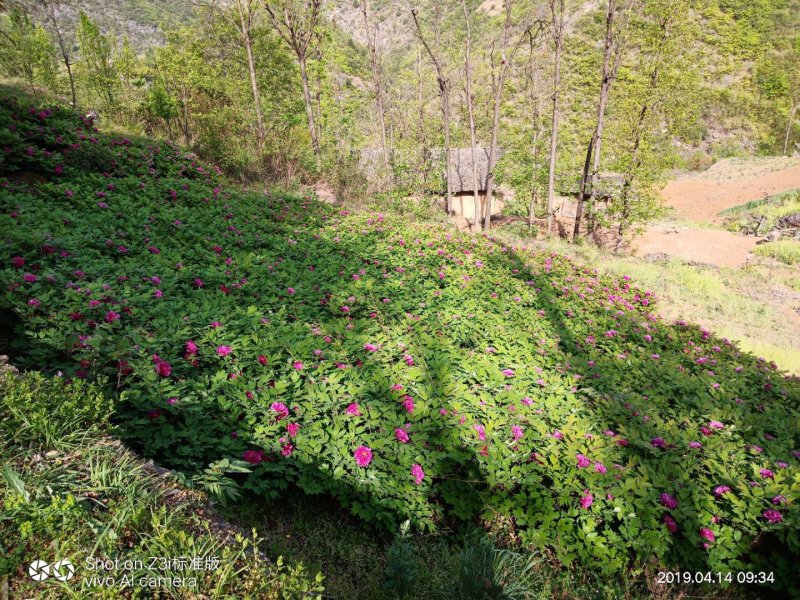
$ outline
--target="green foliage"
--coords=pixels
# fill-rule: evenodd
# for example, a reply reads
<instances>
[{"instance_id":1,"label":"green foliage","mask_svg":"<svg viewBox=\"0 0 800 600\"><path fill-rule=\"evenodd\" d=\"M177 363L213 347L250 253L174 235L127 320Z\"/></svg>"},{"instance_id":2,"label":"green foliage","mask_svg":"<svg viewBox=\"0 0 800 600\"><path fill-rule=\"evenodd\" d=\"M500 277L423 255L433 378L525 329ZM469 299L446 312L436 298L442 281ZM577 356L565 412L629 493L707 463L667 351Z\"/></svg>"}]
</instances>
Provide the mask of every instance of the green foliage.
<instances>
[{"instance_id":1,"label":"green foliage","mask_svg":"<svg viewBox=\"0 0 800 600\"><path fill-rule=\"evenodd\" d=\"M123 438L163 464L193 476L213 466L247 490L271 498L285 498L295 490L331 496L359 519L390 528L407 519L422 532L438 529L445 520L512 520L521 545L549 549L562 564L583 564L609 575L652 557L669 566L722 571L769 568L776 573L776 586L788 587L798 549L796 500L798 460L794 429L799 391L795 380L694 325L665 323L655 315L653 294L633 287L627 276L603 277L552 252L516 251L487 239L460 235L435 225L419 226L393 215L338 212L305 198L239 193L190 156L170 146L97 136L115 157L111 172L77 170L66 153L63 172L33 186L5 180L1 208L3 308L16 311L22 323L15 344L22 366L44 365L62 371L65 381L90 380L116 396L114 417ZM36 165L53 134L40 121L68 122L68 113L55 107L48 116L5 99L1 109L33 151L18 143L2 162L23 170ZM72 136L84 126L77 120L62 136ZM249 472L231 472L238 461L247 461ZM769 546L752 546L759 536L770 536ZM716 535L712 544L700 536L706 528ZM730 486L730 494L714 495L718 485ZM664 517L675 519L676 532L669 532Z\"/></svg>"},{"instance_id":2,"label":"green foliage","mask_svg":"<svg viewBox=\"0 0 800 600\"><path fill-rule=\"evenodd\" d=\"M111 598L123 593L142 598L157 589L170 597L183 597L190 590L210 598L282 598L311 597L322 591L320 574L312 578L301 565L268 564L256 551L261 540L236 534L235 539L223 543L200 512L201 499L184 494L184 500L166 500L175 494L172 481L157 477L119 443L102 436L108 428L108 405L99 386L29 373L19 377L5 372L0 375L0 452L4 464L0 492L0 532L2 536L0 577L10 578L9 589L14 597L61 598L69 594ZM51 563L67 558L75 565L75 577L61 585L53 580L38 584L27 576L27 565L36 559ZM130 562L133 568L118 567L106 572L88 569L87 560L98 558ZM152 556L169 558L194 557L202 567L186 569L177 564L152 564ZM115 578L117 584L99 583L106 575ZM161 582L153 585L139 583L143 578Z\"/></svg>"},{"instance_id":3,"label":"green foliage","mask_svg":"<svg viewBox=\"0 0 800 600\"><path fill-rule=\"evenodd\" d=\"M37 86L54 89L57 70L55 49L47 31L40 25L35 24L26 13L14 6L7 14L0 14L0 64L0 73L10 77L17 77L24 80L30 87L32 94L37 95Z\"/></svg>"},{"instance_id":4,"label":"green foliage","mask_svg":"<svg viewBox=\"0 0 800 600\"><path fill-rule=\"evenodd\" d=\"M101 33L99 25L84 13L80 12L76 35L80 49L81 59L79 73L79 79L83 81L86 88L90 89L93 95L93 99L100 102L103 107L113 111L116 107L119 79L117 67L114 62L113 51L115 44L114 37Z\"/></svg>"},{"instance_id":5,"label":"green foliage","mask_svg":"<svg viewBox=\"0 0 800 600\"><path fill-rule=\"evenodd\" d=\"M792 240L781 240L760 245L755 248L754 252L756 255L774 258L779 261L791 265L800 264L800 241Z\"/></svg>"},{"instance_id":6,"label":"green foliage","mask_svg":"<svg viewBox=\"0 0 800 600\"><path fill-rule=\"evenodd\" d=\"M752 233L757 226L758 232L762 234L773 230L780 219L792 214L800 213L800 190L792 190L746 203L725 210L720 213L724 218L725 229L735 232L747 231Z\"/></svg>"}]
</instances>

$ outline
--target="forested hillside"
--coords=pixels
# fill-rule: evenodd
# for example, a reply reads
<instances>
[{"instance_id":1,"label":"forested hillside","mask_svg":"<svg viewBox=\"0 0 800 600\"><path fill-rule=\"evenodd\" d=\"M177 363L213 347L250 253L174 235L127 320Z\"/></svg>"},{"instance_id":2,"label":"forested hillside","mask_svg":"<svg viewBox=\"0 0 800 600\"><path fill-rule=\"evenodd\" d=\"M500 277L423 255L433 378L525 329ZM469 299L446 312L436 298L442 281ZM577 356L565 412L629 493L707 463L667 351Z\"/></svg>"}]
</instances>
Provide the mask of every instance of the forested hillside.
<instances>
[{"instance_id":1,"label":"forested hillside","mask_svg":"<svg viewBox=\"0 0 800 600\"><path fill-rule=\"evenodd\" d=\"M553 215L555 197L585 189L588 226L621 222L620 233L658 213L657 186L673 167L704 168L719 157L793 152L798 138L797 113L800 65L797 32L800 10L797 0L743 0L584 2L455 2L412 5L389 1L259 3L249 0L194 5L120 2L92 4L28 3L8 2L1 26L6 40L0 62L7 74L71 98L84 109L97 111L102 121L179 142L241 177L284 183L327 181L340 199L355 200L375 191L401 196L447 196L443 165L448 148L494 147L488 167L474 174L483 193L499 185L513 192L507 214ZM602 191L603 172L618 176L622 190L604 213L591 209ZM598 138L587 160L587 144Z\"/></svg>"}]
</instances>

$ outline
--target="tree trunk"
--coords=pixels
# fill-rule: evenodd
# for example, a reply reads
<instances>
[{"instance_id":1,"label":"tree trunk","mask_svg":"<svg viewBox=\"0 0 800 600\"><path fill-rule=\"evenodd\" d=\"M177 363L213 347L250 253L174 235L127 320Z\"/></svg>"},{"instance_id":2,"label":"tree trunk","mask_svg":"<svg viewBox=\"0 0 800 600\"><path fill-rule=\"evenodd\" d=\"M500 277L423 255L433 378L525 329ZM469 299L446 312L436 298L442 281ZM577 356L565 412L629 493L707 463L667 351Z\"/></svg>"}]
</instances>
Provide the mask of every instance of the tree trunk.
<instances>
[{"instance_id":1,"label":"tree trunk","mask_svg":"<svg viewBox=\"0 0 800 600\"><path fill-rule=\"evenodd\" d=\"M583 204L586 194L586 190L592 156L594 145L594 136L589 140L581 182L579 194L576 206L576 213L572 238L573 243L577 238L579 234L580 226L582 215Z\"/></svg>"},{"instance_id":2,"label":"tree trunk","mask_svg":"<svg viewBox=\"0 0 800 600\"><path fill-rule=\"evenodd\" d=\"M442 81L442 102L444 126L446 177L446 207L448 215L452 215L452 188L450 174L450 158L451 152L450 129L449 96L449 81Z\"/></svg>"},{"instance_id":3,"label":"tree trunk","mask_svg":"<svg viewBox=\"0 0 800 600\"><path fill-rule=\"evenodd\" d=\"M53 4L48 2L49 14L56 36L65 66L67 71L70 84L71 94L71 104L73 108L77 108L77 103L74 79L71 69L71 65L69 61L69 57L55 16Z\"/></svg>"},{"instance_id":4,"label":"tree trunk","mask_svg":"<svg viewBox=\"0 0 800 600\"><path fill-rule=\"evenodd\" d=\"M423 36L417 16L417 9L413 8L411 12L418 34L420 40L426 50L432 61L436 70L442 104L443 123L445 143L445 169L446 191L446 208L449 216L452 211L452 189L450 175L450 124L449 101L449 80L445 77L443 68L439 58L433 51ZM438 49L439 32L437 24L436 34L437 48Z\"/></svg>"},{"instance_id":5,"label":"tree trunk","mask_svg":"<svg viewBox=\"0 0 800 600\"><path fill-rule=\"evenodd\" d=\"M299 56L299 63L305 106L308 122L309 131L311 138L312 148L315 156L319 157L320 153L320 148L314 119L313 106L306 69L306 56Z\"/></svg>"},{"instance_id":6,"label":"tree trunk","mask_svg":"<svg viewBox=\"0 0 800 600\"><path fill-rule=\"evenodd\" d=\"M258 149L262 150L266 135L261 104L252 45L252 40L250 34L250 16L246 17L241 2L237 2L240 14L241 28L242 35L247 54L249 74L254 103L254 107L256 115L257 123Z\"/></svg>"},{"instance_id":7,"label":"tree trunk","mask_svg":"<svg viewBox=\"0 0 800 600\"><path fill-rule=\"evenodd\" d=\"M783 155L788 155L788 149L791 131L795 118L798 108L798 104L794 102L790 111L789 117L786 130L785 135L783 150Z\"/></svg>"},{"instance_id":8,"label":"tree trunk","mask_svg":"<svg viewBox=\"0 0 800 600\"><path fill-rule=\"evenodd\" d=\"M388 171L389 165L389 157L386 132L385 115L380 67L380 60L378 54L378 24L375 25L374 35L370 33L370 28L368 12L368 0L361 0L362 13L364 18L365 30L368 48L370 52L370 63L379 122L380 126L381 146L384 166Z\"/></svg>"},{"instance_id":9,"label":"tree trunk","mask_svg":"<svg viewBox=\"0 0 800 600\"><path fill-rule=\"evenodd\" d=\"M511 22L511 0L505 0L505 18L501 42L501 61L497 78L494 82L494 100L491 137L487 169L484 230L489 231L491 227L491 219L493 198L494 171L496 160L500 106L508 62L506 54L508 43L508 38Z\"/></svg>"},{"instance_id":10,"label":"tree trunk","mask_svg":"<svg viewBox=\"0 0 800 600\"><path fill-rule=\"evenodd\" d=\"M465 88L470 130L471 158L471 173L473 193L474 209L474 219L473 228L477 231L480 221L480 197L478 185L476 141L476 128L474 114L474 100L472 92L471 40L471 32L469 18L466 5L466 0L462 0L462 7L464 15L466 31L465 46Z\"/></svg>"},{"instance_id":11,"label":"tree trunk","mask_svg":"<svg viewBox=\"0 0 800 600\"><path fill-rule=\"evenodd\" d=\"M564 0L559 1L559 16L556 20L556 0L551 0L551 10L553 22L555 41L554 76L553 78L552 117L548 179L547 212L547 233L552 234L553 216L553 209L555 192L554 185L557 154L557 143L559 120L560 115L559 110L561 56L564 28Z\"/></svg>"}]
</instances>

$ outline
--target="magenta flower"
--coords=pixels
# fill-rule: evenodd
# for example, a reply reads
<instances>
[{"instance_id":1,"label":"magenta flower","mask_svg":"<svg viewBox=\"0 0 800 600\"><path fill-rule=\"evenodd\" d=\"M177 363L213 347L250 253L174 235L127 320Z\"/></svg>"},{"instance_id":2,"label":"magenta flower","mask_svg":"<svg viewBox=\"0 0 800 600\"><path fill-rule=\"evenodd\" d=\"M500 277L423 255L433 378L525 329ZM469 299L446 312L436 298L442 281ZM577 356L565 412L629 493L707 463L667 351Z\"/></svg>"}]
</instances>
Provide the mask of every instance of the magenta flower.
<instances>
[{"instance_id":1,"label":"magenta flower","mask_svg":"<svg viewBox=\"0 0 800 600\"><path fill-rule=\"evenodd\" d=\"M406 394L403 398L402 404L408 413L411 414L413 413L415 407L414 405L413 398Z\"/></svg>"},{"instance_id":2,"label":"magenta flower","mask_svg":"<svg viewBox=\"0 0 800 600\"><path fill-rule=\"evenodd\" d=\"M601 462L595 462L595 471L599 473L604 474L608 471L605 465Z\"/></svg>"},{"instance_id":3,"label":"magenta flower","mask_svg":"<svg viewBox=\"0 0 800 600\"><path fill-rule=\"evenodd\" d=\"M483 426L479 424L474 424L473 429L477 432L478 436L478 440L485 441L486 436L485 432L485 428Z\"/></svg>"},{"instance_id":4,"label":"magenta flower","mask_svg":"<svg viewBox=\"0 0 800 600\"><path fill-rule=\"evenodd\" d=\"M304 366L302 362L300 361L294 361L292 364L293 368L296 370L302 370Z\"/></svg>"},{"instance_id":5,"label":"magenta flower","mask_svg":"<svg viewBox=\"0 0 800 600\"><path fill-rule=\"evenodd\" d=\"M777 495L771 499L772 504L775 505L780 505L785 504L787 500L785 496L781 495Z\"/></svg>"},{"instance_id":6,"label":"magenta flower","mask_svg":"<svg viewBox=\"0 0 800 600\"><path fill-rule=\"evenodd\" d=\"M11 259L11 263L14 267L18 269L22 268L25 264L26 262L24 258L19 256L16 256Z\"/></svg>"},{"instance_id":7,"label":"magenta flower","mask_svg":"<svg viewBox=\"0 0 800 600\"><path fill-rule=\"evenodd\" d=\"M105 316L105 321L109 323L112 323L120 319L120 314L113 311L108 311Z\"/></svg>"},{"instance_id":8,"label":"magenta flower","mask_svg":"<svg viewBox=\"0 0 800 600\"><path fill-rule=\"evenodd\" d=\"M715 540L715 535L713 531L711 529L707 528L701 528L700 531L700 536L710 542L714 542Z\"/></svg>"},{"instance_id":9,"label":"magenta flower","mask_svg":"<svg viewBox=\"0 0 800 600\"><path fill-rule=\"evenodd\" d=\"M724 428L724 424L718 421L712 421L709 423L709 427L713 429L722 429Z\"/></svg>"},{"instance_id":10,"label":"magenta flower","mask_svg":"<svg viewBox=\"0 0 800 600\"><path fill-rule=\"evenodd\" d=\"M299 424L295 423L287 423L286 429L287 429L288 434L292 437L296 437L297 433L299 432L300 426Z\"/></svg>"},{"instance_id":11,"label":"magenta flower","mask_svg":"<svg viewBox=\"0 0 800 600\"><path fill-rule=\"evenodd\" d=\"M663 506L669 509L673 509L677 508L679 504L676 498L668 493L662 493L660 496L660 500Z\"/></svg>"},{"instance_id":12,"label":"magenta flower","mask_svg":"<svg viewBox=\"0 0 800 600\"><path fill-rule=\"evenodd\" d=\"M563 433L558 430L555 430L550 436L557 440L562 440L563 438Z\"/></svg>"},{"instance_id":13,"label":"magenta flower","mask_svg":"<svg viewBox=\"0 0 800 600\"><path fill-rule=\"evenodd\" d=\"M731 492L731 488L725 485L721 485L714 488L713 492L718 498L730 492Z\"/></svg>"},{"instance_id":14,"label":"magenta flower","mask_svg":"<svg viewBox=\"0 0 800 600\"><path fill-rule=\"evenodd\" d=\"M155 370L158 375L162 377L169 377L171 374L171 365L167 362L159 359L155 363Z\"/></svg>"},{"instance_id":15,"label":"magenta flower","mask_svg":"<svg viewBox=\"0 0 800 600\"><path fill-rule=\"evenodd\" d=\"M284 404L280 402L273 402L270 407L270 409L278 414L278 421L289 416L289 412L288 407Z\"/></svg>"},{"instance_id":16,"label":"magenta flower","mask_svg":"<svg viewBox=\"0 0 800 600\"><path fill-rule=\"evenodd\" d=\"M232 347L224 345L219 345L216 350L218 355L222 357L229 355L232 351Z\"/></svg>"},{"instance_id":17,"label":"magenta flower","mask_svg":"<svg viewBox=\"0 0 800 600\"><path fill-rule=\"evenodd\" d=\"M268 362L268 360L266 356L264 355L259 355L258 358L258 362L262 365L266 366Z\"/></svg>"},{"instance_id":18,"label":"magenta flower","mask_svg":"<svg viewBox=\"0 0 800 600\"><path fill-rule=\"evenodd\" d=\"M759 472L762 478L774 478L774 474L771 470L767 469L760 469L760 471Z\"/></svg>"},{"instance_id":19,"label":"magenta flower","mask_svg":"<svg viewBox=\"0 0 800 600\"><path fill-rule=\"evenodd\" d=\"M425 477L425 473L421 465L415 463L411 469L411 474L414 478L414 483L419 486Z\"/></svg>"},{"instance_id":20,"label":"magenta flower","mask_svg":"<svg viewBox=\"0 0 800 600\"><path fill-rule=\"evenodd\" d=\"M253 464L257 464L262 461L263 457L263 452L255 450L245 450L242 455L243 460L249 463Z\"/></svg>"},{"instance_id":21,"label":"magenta flower","mask_svg":"<svg viewBox=\"0 0 800 600\"><path fill-rule=\"evenodd\" d=\"M581 508L588 509L593 503L594 498L592 494L585 489L584 494L581 498L579 503Z\"/></svg>"},{"instance_id":22,"label":"magenta flower","mask_svg":"<svg viewBox=\"0 0 800 600\"><path fill-rule=\"evenodd\" d=\"M369 352L373 352L377 351L378 347L375 345L371 343L365 343L363 347L364 349L365 350Z\"/></svg>"},{"instance_id":23,"label":"magenta flower","mask_svg":"<svg viewBox=\"0 0 800 600\"><path fill-rule=\"evenodd\" d=\"M282 456L287 457L291 455L293 453L294 447L291 443L286 443L284 444L283 444L281 452Z\"/></svg>"},{"instance_id":24,"label":"magenta flower","mask_svg":"<svg viewBox=\"0 0 800 600\"><path fill-rule=\"evenodd\" d=\"M35 274L29 273L25 273L23 276L23 280L26 282L30 283L34 283L36 282L38 278Z\"/></svg>"},{"instance_id":25,"label":"magenta flower","mask_svg":"<svg viewBox=\"0 0 800 600\"><path fill-rule=\"evenodd\" d=\"M774 524L782 522L782 516L780 512L776 510L772 509L767 509L762 514L763 516L769 523Z\"/></svg>"},{"instance_id":26,"label":"magenta flower","mask_svg":"<svg viewBox=\"0 0 800 600\"><path fill-rule=\"evenodd\" d=\"M371 463L373 456L372 450L368 447L362 445L357 448L354 453L354 458L358 466L363 467L367 467Z\"/></svg>"},{"instance_id":27,"label":"magenta flower","mask_svg":"<svg viewBox=\"0 0 800 600\"><path fill-rule=\"evenodd\" d=\"M512 437L514 441L516 441L522 438L524 434L524 430L521 426L515 425L511 427L512 431Z\"/></svg>"},{"instance_id":28,"label":"magenta flower","mask_svg":"<svg viewBox=\"0 0 800 600\"><path fill-rule=\"evenodd\" d=\"M196 354L198 351L198 347L194 341L190 340L186 342L186 353L191 354Z\"/></svg>"},{"instance_id":29,"label":"magenta flower","mask_svg":"<svg viewBox=\"0 0 800 600\"><path fill-rule=\"evenodd\" d=\"M678 528L677 524L673 518L668 514L664 514L663 520L668 530L673 534L677 532Z\"/></svg>"},{"instance_id":30,"label":"magenta flower","mask_svg":"<svg viewBox=\"0 0 800 600\"><path fill-rule=\"evenodd\" d=\"M395 428L395 435L396 439L402 443L408 443L410 439L408 434L406 430L401 428Z\"/></svg>"},{"instance_id":31,"label":"magenta flower","mask_svg":"<svg viewBox=\"0 0 800 600\"><path fill-rule=\"evenodd\" d=\"M502 370L503 375L504 375L508 378L512 378L515 376L515 372L511 369L504 369L505 370Z\"/></svg>"},{"instance_id":32,"label":"magenta flower","mask_svg":"<svg viewBox=\"0 0 800 600\"><path fill-rule=\"evenodd\" d=\"M590 465L590 461L587 457L582 454L576 454L577 464L579 468L584 468L589 466Z\"/></svg>"},{"instance_id":33,"label":"magenta flower","mask_svg":"<svg viewBox=\"0 0 800 600\"><path fill-rule=\"evenodd\" d=\"M689 446L694 449L697 449L702 448L702 444L701 443L696 441L693 441L689 443Z\"/></svg>"},{"instance_id":34,"label":"magenta flower","mask_svg":"<svg viewBox=\"0 0 800 600\"><path fill-rule=\"evenodd\" d=\"M350 404L349 404L345 411L346 414L350 416L360 416L361 414L359 407L357 403L352 403Z\"/></svg>"},{"instance_id":35,"label":"magenta flower","mask_svg":"<svg viewBox=\"0 0 800 600\"><path fill-rule=\"evenodd\" d=\"M666 442L660 437L656 437L651 440L651 445L656 448L662 448L662 449L666 447Z\"/></svg>"},{"instance_id":36,"label":"magenta flower","mask_svg":"<svg viewBox=\"0 0 800 600\"><path fill-rule=\"evenodd\" d=\"M290 287L288 288L287 289L287 294L292 295L293 295L297 292L296 291L294 288Z\"/></svg>"}]
</instances>

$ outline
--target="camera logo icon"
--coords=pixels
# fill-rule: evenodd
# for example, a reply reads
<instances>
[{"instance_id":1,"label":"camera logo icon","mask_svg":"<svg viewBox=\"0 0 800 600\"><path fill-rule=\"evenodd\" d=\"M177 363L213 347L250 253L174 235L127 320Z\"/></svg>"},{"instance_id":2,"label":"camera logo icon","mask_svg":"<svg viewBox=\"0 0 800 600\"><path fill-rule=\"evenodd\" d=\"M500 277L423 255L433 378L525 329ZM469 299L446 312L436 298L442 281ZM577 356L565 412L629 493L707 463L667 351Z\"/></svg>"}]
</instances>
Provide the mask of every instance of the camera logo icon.
<instances>
[{"instance_id":1,"label":"camera logo icon","mask_svg":"<svg viewBox=\"0 0 800 600\"><path fill-rule=\"evenodd\" d=\"M74 578L75 568L69 559L61 559L52 565L52 569L51 572L53 577L60 581L67 581Z\"/></svg>"},{"instance_id":2,"label":"camera logo icon","mask_svg":"<svg viewBox=\"0 0 800 600\"><path fill-rule=\"evenodd\" d=\"M51 576L60 581L67 581L74 578L75 568L69 559L60 559L51 566L43 560L34 560L29 566L28 571L31 578L35 581L43 581L47 579Z\"/></svg>"},{"instance_id":3,"label":"camera logo icon","mask_svg":"<svg viewBox=\"0 0 800 600\"><path fill-rule=\"evenodd\" d=\"M41 560L34 560L29 566L28 571L31 578L36 581L43 581L47 579L50 574L50 570L49 565L45 562Z\"/></svg>"}]
</instances>

